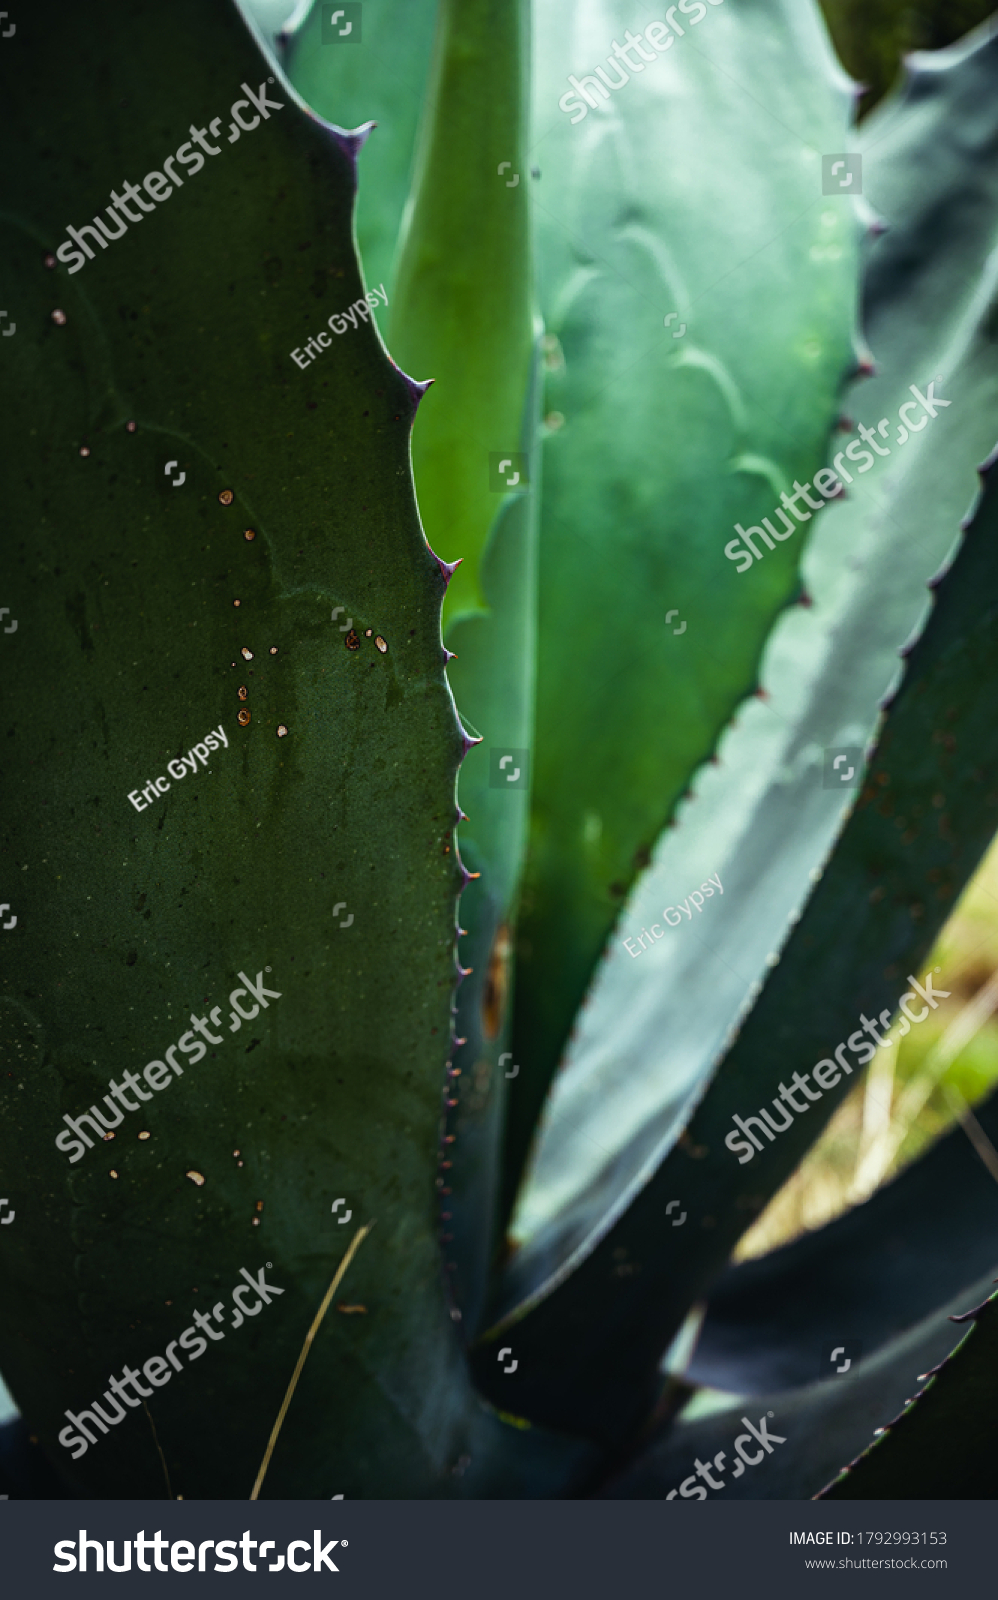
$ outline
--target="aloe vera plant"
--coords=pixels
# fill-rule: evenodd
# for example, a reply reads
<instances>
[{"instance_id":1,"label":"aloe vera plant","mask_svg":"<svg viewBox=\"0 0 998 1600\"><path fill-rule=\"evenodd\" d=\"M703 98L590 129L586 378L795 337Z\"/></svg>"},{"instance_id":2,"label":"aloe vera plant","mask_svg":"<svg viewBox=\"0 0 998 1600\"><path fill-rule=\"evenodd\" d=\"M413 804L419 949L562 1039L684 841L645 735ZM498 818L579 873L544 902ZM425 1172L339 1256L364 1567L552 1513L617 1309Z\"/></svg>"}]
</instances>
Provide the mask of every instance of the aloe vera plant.
<instances>
[{"instance_id":1,"label":"aloe vera plant","mask_svg":"<svg viewBox=\"0 0 998 1600\"><path fill-rule=\"evenodd\" d=\"M178 0L167 36L149 0L68 13L40 0L1 60L4 120L29 140L1 225L17 331L2 351L8 414L7 670L7 860L0 1176L16 1215L1 1231L0 1371L67 1492L91 1496L690 1497L691 1462L763 1408L781 1439L716 1492L753 1497L946 1495L938 1439L960 1440L962 1483L989 1481L981 1413L993 1414L990 1304L964 1339L950 1320L986 1300L997 1189L958 1129L849 1215L755 1263L728 1265L740 1237L810 1148L857 1076L841 1075L741 1161L729 1134L872 1015L891 1017L998 826L998 740L983 687L998 680L995 469L974 476L998 434L994 329L998 43L991 28L911 64L897 93L854 133L855 93L811 0L696 0L635 59L614 50L631 16L621 4L384 0L353 44L329 38L328 7L304 4L276 28L254 7ZM886 417L872 471L806 518L743 571L724 550ZM837 1314L836 1282L863 1355L835 1384L811 1381ZM83 228L125 181L145 184L139 219L105 242ZM823 158L859 143L865 195L823 193ZM821 782L824 750L860 751L848 797ZM684 1378L662 1370L675 1336L703 1319ZM730 1392L732 1405L706 1416L680 1410L698 1384ZM98 118L85 72L113 33ZM611 60L577 119L565 91ZM647 929L681 901L686 918L660 940ZM90 242L81 267L61 247L69 225ZM309 1327L315 1332L285 1415L282 1401ZM689 890L707 879L719 892L694 918ZM72 138L75 164L47 157Z\"/></svg>"}]
</instances>

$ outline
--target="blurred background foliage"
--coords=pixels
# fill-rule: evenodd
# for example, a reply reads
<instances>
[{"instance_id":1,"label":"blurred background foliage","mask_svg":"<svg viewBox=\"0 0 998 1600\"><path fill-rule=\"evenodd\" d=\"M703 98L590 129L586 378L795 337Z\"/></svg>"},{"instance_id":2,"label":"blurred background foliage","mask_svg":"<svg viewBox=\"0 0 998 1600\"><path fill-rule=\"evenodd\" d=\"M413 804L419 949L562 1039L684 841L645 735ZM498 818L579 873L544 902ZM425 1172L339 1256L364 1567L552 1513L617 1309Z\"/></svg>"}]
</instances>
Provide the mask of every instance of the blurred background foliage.
<instances>
[{"instance_id":1,"label":"blurred background foliage","mask_svg":"<svg viewBox=\"0 0 998 1600\"><path fill-rule=\"evenodd\" d=\"M997 837L945 926L925 968L938 967L936 986L950 991L949 998L900 1041L899 1047L877 1056L865 1076L841 1106L803 1162L742 1239L735 1259L757 1257L811 1228L820 1227L863 1198L921 1154L927 1145L957 1122L961 1109L983 1099L998 1081L998 891L998 841Z\"/></svg>"},{"instance_id":2,"label":"blurred background foliage","mask_svg":"<svg viewBox=\"0 0 998 1600\"><path fill-rule=\"evenodd\" d=\"M993 9L993 0L919 0L914 5L905 0L819 0L839 56L849 73L867 88L860 102L860 116L867 114L893 84L903 54L916 50L937 50L951 44L987 18Z\"/></svg>"}]
</instances>

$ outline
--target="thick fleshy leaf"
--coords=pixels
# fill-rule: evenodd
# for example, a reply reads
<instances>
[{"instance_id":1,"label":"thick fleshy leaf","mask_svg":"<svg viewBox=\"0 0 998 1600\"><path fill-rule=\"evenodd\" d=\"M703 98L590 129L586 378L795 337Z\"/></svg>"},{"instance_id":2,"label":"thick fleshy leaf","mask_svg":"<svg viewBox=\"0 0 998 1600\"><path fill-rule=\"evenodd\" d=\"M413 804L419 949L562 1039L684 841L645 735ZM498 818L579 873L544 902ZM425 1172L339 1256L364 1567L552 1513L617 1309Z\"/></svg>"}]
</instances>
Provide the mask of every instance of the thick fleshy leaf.
<instances>
[{"instance_id":1,"label":"thick fleshy leaf","mask_svg":"<svg viewBox=\"0 0 998 1600\"><path fill-rule=\"evenodd\" d=\"M765 635L796 591L801 539L779 544L747 578L723 555L738 522L750 527L822 463L852 354L858 228L852 206L822 201L820 151L843 149L852 99L850 84L833 58L817 7L797 0L739 0L739 5L691 5L644 64L631 46L632 78L610 47L636 20L623 0L537 8L532 158L537 163L537 230L542 312L551 339L541 537L537 733L529 860L517 941L514 1049L521 1073L512 1086L506 1182L510 1202L548 1085L593 969L625 896L682 793L743 698L755 688ZM602 101L593 63L619 88ZM574 95L569 72L588 85L592 109Z\"/></svg>"},{"instance_id":2,"label":"thick fleshy leaf","mask_svg":"<svg viewBox=\"0 0 998 1600\"><path fill-rule=\"evenodd\" d=\"M523 481L512 458L519 447L529 377L532 331L525 123L529 11L525 0L442 0L410 199L401 231L390 326L391 349L406 370L435 380L438 392L430 396L413 437L413 464L422 519L431 543L449 560L461 558L444 603L445 623L486 610L479 565L505 486Z\"/></svg>"},{"instance_id":3,"label":"thick fleshy leaf","mask_svg":"<svg viewBox=\"0 0 998 1600\"><path fill-rule=\"evenodd\" d=\"M712 1290L692 1360L683 1375L691 1382L748 1394L798 1386L814 1377L818 1351L832 1348L844 1332L868 1355L945 1303L970 1276L983 1276L990 1268L998 1276L998 1186L959 1126L866 1202L768 1255L728 1268ZM998 1097L997 1093L974 1112L991 1142L998 1142Z\"/></svg>"},{"instance_id":4,"label":"thick fleshy leaf","mask_svg":"<svg viewBox=\"0 0 998 1600\"><path fill-rule=\"evenodd\" d=\"M732 1406L684 1423L681 1419L654 1441L602 1492L605 1498L645 1499L689 1498L696 1485L703 1485L709 1499L810 1499L827 1483L832 1462L843 1461L869 1443L875 1430L885 1425L918 1389L920 1375L947 1356L961 1340L961 1330L950 1318L963 1312L991 1287L986 1278L964 1290L946 1306L870 1357L800 1388L732 1399ZM773 1438L767 1448L745 1430L742 1419ZM721 1489L712 1490L694 1465L703 1461ZM920 1498L931 1491L911 1486L897 1496ZM816 1349L811 1378L816 1379L822 1352Z\"/></svg>"},{"instance_id":5,"label":"thick fleshy leaf","mask_svg":"<svg viewBox=\"0 0 998 1600\"><path fill-rule=\"evenodd\" d=\"M3 355L9 515L2 595L18 626L4 642L8 765L3 809L13 929L5 934L0 1174L17 1222L1 1231L0 1365L28 1422L80 1493L158 1498L165 1484L150 1420L132 1397L120 1422L82 1453L58 1435L96 1399L116 1422L108 1376L154 1361L147 1404L176 1495L246 1497L309 1324L358 1225L374 1222L313 1345L264 1484L264 1496L538 1494L565 1492L580 1447L502 1422L472 1392L441 1271L433 1180L454 982L455 776L464 745L445 677L438 622L445 581L419 527L407 457L415 394L361 314L301 371L288 355L361 293L350 223L356 176L352 140L309 116L277 73L272 78L233 7L179 0L164 31L160 5L65 7L38 0L0 56L7 148L22 139L3 224L7 302L18 327ZM192 120L217 140L203 167L157 205L71 275L45 257L125 179L164 169ZM93 1104L114 1124L106 1143L81 1116ZM245 1270L265 1289L235 1298ZM47 159L71 145L73 164Z\"/></svg>"},{"instance_id":6,"label":"thick fleshy leaf","mask_svg":"<svg viewBox=\"0 0 998 1600\"><path fill-rule=\"evenodd\" d=\"M934 1373L922 1391L864 1452L816 1498L834 1500L857 1499L993 1499L998 1493L998 1474L994 1445L998 1397L998 1293L960 1319L971 1323L962 1342Z\"/></svg>"},{"instance_id":7,"label":"thick fleshy leaf","mask_svg":"<svg viewBox=\"0 0 998 1600\"><path fill-rule=\"evenodd\" d=\"M398 234L412 178L413 154L429 68L437 7L436 0L379 0L333 26L328 8L315 1L291 10L277 46L284 70L300 95L320 116L350 129L373 122L377 125L365 150L363 180L357 202L355 225L362 270L367 286L385 284L391 298ZM350 21L351 32L344 37L339 31Z\"/></svg>"},{"instance_id":8,"label":"thick fleshy leaf","mask_svg":"<svg viewBox=\"0 0 998 1600\"><path fill-rule=\"evenodd\" d=\"M456 656L448 675L462 718L482 743L460 775L460 801L470 820L460 830L461 856L476 878L462 899L460 961L467 974L459 990L447 1129L454 1137L441 1178L442 1220L452 1288L468 1330L477 1321L490 1259L507 1048L509 934L524 847L533 717L536 599L537 388L516 365L531 343L531 288L525 224L528 189L520 100L526 41L516 7L478 6L444 14L432 84L429 79L433 3L389 0L363 15L360 49L331 41L318 4L301 7L283 30L282 58L295 87L316 110L341 122L378 123L364 155L364 182L358 197L357 237L367 281L387 281L394 302L399 228L410 196L409 222L389 346L405 369L436 380L421 413L413 444L417 493L433 546L461 563L449 594L479 596L486 609L451 622L445 640ZM530 463L515 494L502 495L495 469L506 454ZM411 157L418 133L424 149L409 196ZM496 780L495 763L509 749L518 753Z\"/></svg>"},{"instance_id":9,"label":"thick fleshy leaf","mask_svg":"<svg viewBox=\"0 0 998 1600\"><path fill-rule=\"evenodd\" d=\"M433 547L460 563L450 581L444 608L447 646L457 654L448 676L461 715L482 743L471 755L460 785L461 806L470 818L460 832L461 853L478 877L462 904L461 962L468 975L459 992L448 1139L442 1220L453 1290L469 1327L478 1319L491 1254L505 1053L507 947L524 847L532 739L536 604L536 452L536 381L531 383L531 347L536 338L528 231L529 182L525 155L529 9L524 0L447 0L442 4L410 198L399 246L390 335L391 351L407 370L435 379L412 436L413 467L421 514Z\"/></svg>"},{"instance_id":10,"label":"thick fleshy leaf","mask_svg":"<svg viewBox=\"0 0 998 1600\"><path fill-rule=\"evenodd\" d=\"M720 746L721 766L705 768L677 829L665 835L620 931L640 954L612 949L580 1021L579 1038L554 1088L536 1162L516 1223L522 1246L508 1278L507 1305L539 1293L602 1235L672 1146L789 936L843 820L843 793L854 794L882 695L897 673L897 650L925 613L924 581L945 555L975 485L974 465L992 445L998 406L998 373L990 310L998 263L998 193L993 156L998 144L998 55L994 41L973 40L938 63L916 61L901 100L911 138L878 136L879 117L868 123L864 183L891 227L872 249L864 322L880 367L877 376L857 388L852 408L870 432L891 416L886 458L834 456L853 479L846 502L824 510L803 564L810 606L796 609L778 623L762 669L767 699L750 702ZM933 393L953 400L931 419L911 394L912 383L927 396L932 372L943 375ZM724 887L698 911L689 894L713 876ZM932 902L950 901L958 885L944 878L931 886ZM642 953L637 936L654 925L664 936ZM901 407L912 421L926 424L912 433L898 420ZM836 784L835 752L847 751L838 768L849 784ZM972 127L974 159L965 159Z\"/></svg>"},{"instance_id":11,"label":"thick fleshy leaf","mask_svg":"<svg viewBox=\"0 0 998 1600\"><path fill-rule=\"evenodd\" d=\"M874 0L873 4L856 5L855 0L820 0L837 53L851 74L866 87L860 108L866 112L894 85L900 63L914 51L939 51L991 16L994 0L921 0L917 8L898 4L893 0Z\"/></svg>"},{"instance_id":12,"label":"thick fleshy leaf","mask_svg":"<svg viewBox=\"0 0 998 1600\"><path fill-rule=\"evenodd\" d=\"M504 1336L515 1321L522 1376L510 1378L515 1408L539 1420L611 1436L641 1415L655 1393L658 1361L690 1306L720 1269L744 1227L795 1167L851 1084L833 1060L823 1071L829 1087L798 1098L795 1116L779 1097L780 1086L839 1050L838 1064L850 1073L865 1056L843 1064L841 1053L866 1016L891 1018L913 972L925 982L924 961L952 899L969 877L994 834L998 813L998 730L979 685L998 671L998 474L992 462L965 538L939 586L925 631L911 651L900 688L887 711L867 781L830 864L749 1017L683 1137L619 1216L596 1214L568 1272L555 1263L541 1288L510 1307L488 1337ZM772 1101L777 1123L790 1124L756 1152L732 1119L757 1114ZM480 1357L480 1382L490 1379L487 1344ZM676 1200L687 1216L670 1220L666 1207ZM516 1257L508 1278L516 1285Z\"/></svg>"},{"instance_id":13,"label":"thick fleshy leaf","mask_svg":"<svg viewBox=\"0 0 998 1600\"><path fill-rule=\"evenodd\" d=\"M482 588L490 613L460 619L447 630L447 644L456 654L447 671L460 713L483 742L469 752L460 774L458 798L467 815L458 832L463 862L476 876L462 895L459 959L466 974L458 990L452 1100L457 1102L447 1126L455 1141L448 1147L445 1185L451 1286L471 1335L483 1308L494 1245L504 1091L518 1071L508 1044L511 935L526 837L533 726L533 697L536 630L536 488L509 498L499 514L482 562ZM526 400L520 452L531 464L531 477L540 469L537 442L537 383Z\"/></svg>"}]
</instances>

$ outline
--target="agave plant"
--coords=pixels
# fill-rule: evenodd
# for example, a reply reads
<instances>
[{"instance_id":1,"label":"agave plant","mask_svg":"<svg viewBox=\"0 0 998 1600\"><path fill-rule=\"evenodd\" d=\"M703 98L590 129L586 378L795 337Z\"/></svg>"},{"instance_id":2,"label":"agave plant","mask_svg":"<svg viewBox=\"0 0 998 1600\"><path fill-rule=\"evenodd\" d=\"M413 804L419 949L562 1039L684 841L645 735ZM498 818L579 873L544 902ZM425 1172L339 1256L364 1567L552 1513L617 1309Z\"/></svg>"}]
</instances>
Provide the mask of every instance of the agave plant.
<instances>
[{"instance_id":1,"label":"agave plant","mask_svg":"<svg viewBox=\"0 0 998 1600\"><path fill-rule=\"evenodd\" d=\"M69 1492L95 1497L813 1497L989 1494L995 1385L991 1285L998 1187L959 1127L862 1205L761 1259L730 1265L740 1238L812 1147L899 1010L912 1028L945 986L928 953L998 825L998 735L981 685L998 681L998 477L982 463L996 439L997 39L988 25L947 50L910 58L902 85L856 130L855 95L812 0L687 0L633 44L621 2L451 0L301 7L280 28L223 0L131 5L63 9L39 0L3 54L3 116L27 143L5 214L9 540L5 559L8 761L0 1172L14 1221L1 1229L0 1368L33 1437ZM148 197L126 230L98 238L106 201L126 181ZM965 1118L987 1158L998 1101ZM843 1373L818 1381L823 1350L849 1344Z\"/></svg>"}]
</instances>

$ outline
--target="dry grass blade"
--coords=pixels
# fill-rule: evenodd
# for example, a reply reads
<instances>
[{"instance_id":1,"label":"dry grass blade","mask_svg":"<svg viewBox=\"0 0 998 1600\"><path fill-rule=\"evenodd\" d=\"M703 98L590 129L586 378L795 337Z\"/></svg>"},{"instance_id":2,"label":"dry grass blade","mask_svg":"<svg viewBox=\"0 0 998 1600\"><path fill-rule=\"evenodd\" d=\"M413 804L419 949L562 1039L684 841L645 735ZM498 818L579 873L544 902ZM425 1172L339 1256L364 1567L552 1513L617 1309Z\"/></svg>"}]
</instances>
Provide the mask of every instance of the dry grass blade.
<instances>
[{"instance_id":1,"label":"dry grass blade","mask_svg":"<svg viewBox=\"0 0 998 1600\"><path fill-rule=\"evenodd\" d=\"M354 1237L325 1295L309 1329L275 1423L255 1482L250 1496L250 1500L257 1500L282 1426L311 1345L332 1300L356 1252L375 1224L374 1218L370 1223L362 1226Z\"/></svg>"},{"instance_id":2,"label":"dry grass blade","mask_svg":"<svg viewBox=\"0 0 998 1600\"><path fill-rule=\"evenodd\" d=\"M168 1498L173 1499L172 1489L166 1460L159 1442L157 1433L152 1416L143 1398L142 1404L151 1428L156 1448L160 1458L164 1473L166 1483Z\"/></svg>"}]
</instances>

